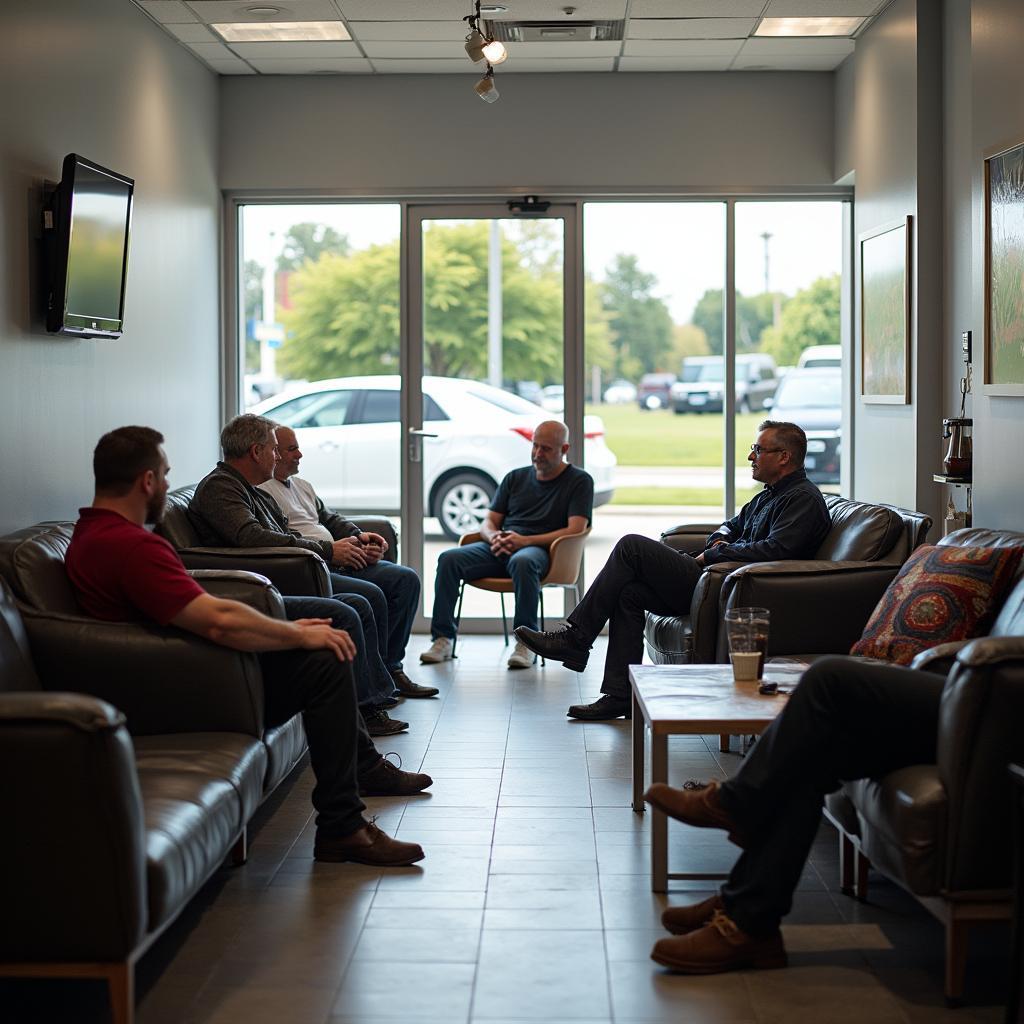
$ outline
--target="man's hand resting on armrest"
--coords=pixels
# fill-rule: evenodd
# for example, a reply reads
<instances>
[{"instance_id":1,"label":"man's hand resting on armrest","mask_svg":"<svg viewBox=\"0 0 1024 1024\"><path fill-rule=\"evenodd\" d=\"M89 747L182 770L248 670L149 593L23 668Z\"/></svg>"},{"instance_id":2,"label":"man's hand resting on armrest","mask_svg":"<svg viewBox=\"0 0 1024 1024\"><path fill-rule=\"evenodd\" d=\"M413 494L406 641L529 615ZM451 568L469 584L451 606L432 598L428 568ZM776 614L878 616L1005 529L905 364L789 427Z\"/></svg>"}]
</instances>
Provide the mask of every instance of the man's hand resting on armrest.
<instances>
[{"instance_id":1,"label":"man's hand resting on armrest","mask_svg":"<svg viewBox=\"0 0 1024 1024\"><path fill-rule=\"evenodd\" d=\"M367 551L357 535L334 541L332 545L332 565L341 568L358 569L363 568L372 563L368 560Z\"/></svg>"}]
</instances>

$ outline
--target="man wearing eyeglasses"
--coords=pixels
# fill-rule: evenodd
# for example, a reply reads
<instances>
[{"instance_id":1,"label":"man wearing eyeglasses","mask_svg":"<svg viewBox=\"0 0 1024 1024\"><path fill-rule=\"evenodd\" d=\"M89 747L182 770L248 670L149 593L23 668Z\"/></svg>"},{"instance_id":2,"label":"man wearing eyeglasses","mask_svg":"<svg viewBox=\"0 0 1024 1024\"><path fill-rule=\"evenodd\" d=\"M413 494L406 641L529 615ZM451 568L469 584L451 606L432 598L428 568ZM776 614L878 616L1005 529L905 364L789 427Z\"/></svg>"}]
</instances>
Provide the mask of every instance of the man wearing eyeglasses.
<instances>
[{"instance_id":1,"label":"man wearing eyeglasses","mask_svg":"<svg viewBox=\"0 0 1024 1024\"><path fill-rule=\"evenodd\" d=\"M578 672L586 667L592 643L608 621L609 639L600 698L595 703L570 706L568 716L590 722L631 716L628 665L642 663L645 612L661 615L687 615L698 580L706 567L719 562L760 562L813 557L831 527L831 520L820 490L808 480L803 468L807 445L805 432L794 423L767 420L759 425L759 432L748 456L753 479L764 484L764 489L709 537L704 551L695 557L641 535L627 535L617 542L605 566L560 630L543 632L521 627L515 629L516 638L532 651Z\"/></svg>"}]
</instances>

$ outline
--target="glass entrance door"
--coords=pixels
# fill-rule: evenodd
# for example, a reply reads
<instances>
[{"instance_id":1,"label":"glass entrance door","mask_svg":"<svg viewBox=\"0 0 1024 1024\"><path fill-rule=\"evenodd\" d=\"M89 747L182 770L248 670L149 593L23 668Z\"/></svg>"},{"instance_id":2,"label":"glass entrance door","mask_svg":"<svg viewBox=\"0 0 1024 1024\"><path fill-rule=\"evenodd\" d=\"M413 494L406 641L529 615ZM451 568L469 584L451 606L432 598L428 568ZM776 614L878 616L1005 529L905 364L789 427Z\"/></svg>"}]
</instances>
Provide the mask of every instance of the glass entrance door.
<instances>
[{"instance_id":1,"label":"glass entrance door","mask_svg":"<svg viewBox=\"0 0 1024 1024\"><path fill-rule=\"evenodd\" d=\"M579 349L575 263L576 207L552 205L540 215L514 216L505 204L409 208L407 228L408 335L403 346L403 402L405 437L404 495L409 504L405 518L407 552L417 552L423 581L423 628L432 614L435 569L440 553L480 526L504 474L530 463L533 429L544 419L562 420L571 427L570 462L584 463L582 375L576 365ZM500 630L500 598L495 594L467 587L462 610L462 632ZM546 613L553 618L563 615L561 590L546 596ZM513 597L504 598L511 618Z\"/></svg>"}]
</instances>

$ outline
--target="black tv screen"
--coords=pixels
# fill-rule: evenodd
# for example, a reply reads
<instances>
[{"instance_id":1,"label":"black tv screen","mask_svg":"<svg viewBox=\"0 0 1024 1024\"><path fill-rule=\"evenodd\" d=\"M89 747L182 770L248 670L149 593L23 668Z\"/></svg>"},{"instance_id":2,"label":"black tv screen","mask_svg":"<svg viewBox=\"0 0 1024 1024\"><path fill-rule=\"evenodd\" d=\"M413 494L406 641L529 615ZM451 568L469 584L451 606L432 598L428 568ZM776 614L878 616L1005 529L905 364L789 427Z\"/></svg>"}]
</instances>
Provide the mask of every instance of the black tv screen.
<instances>
[{"instance_id":1,"label":"black tv screen","mask_svg":"<svg viewBox=\"0 0 1024 1024\"><path fill-rule=\"evenodd\" d=\"M46 227L49 237L51 270L47 314L47 329L52 332L88 337L119 337L122 330L134 181L75 154L69 154L64 161L61 182L54 194Z\"/></svg>"}]
</instances>

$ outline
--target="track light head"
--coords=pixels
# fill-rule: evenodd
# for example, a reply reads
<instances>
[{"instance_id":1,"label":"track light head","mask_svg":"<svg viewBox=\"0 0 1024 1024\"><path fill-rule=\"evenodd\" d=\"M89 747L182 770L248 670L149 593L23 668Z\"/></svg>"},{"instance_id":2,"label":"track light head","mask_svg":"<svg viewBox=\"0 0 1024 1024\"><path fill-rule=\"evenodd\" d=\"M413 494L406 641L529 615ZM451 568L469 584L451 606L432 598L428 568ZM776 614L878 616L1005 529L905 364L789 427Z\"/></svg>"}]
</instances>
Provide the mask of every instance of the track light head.
<instances>
[{"instance_id":1,"label":"track light head","mask_svg":"<svg viewBox=\"0 0 1024 1024\"><path fill-rule=\"evenodd\" d=\"M465 47L468 57L475 63L481 63L484 59L484 50L489 45L487 40L478 29L473 28L467 36L465 43Z\"/></svg>"},{"instance_id":2,"label":"track light head","mask_svg":"<svg viewBox=\"0 0 1024 1024\"><path fill-rule=\"evenodd\" d=\"M484 76L474 85L474 90L481 99L488 103L493 103L498 100L500 95L494 82L493 69L489 67Z\"/></svg>"}]
</instances>

